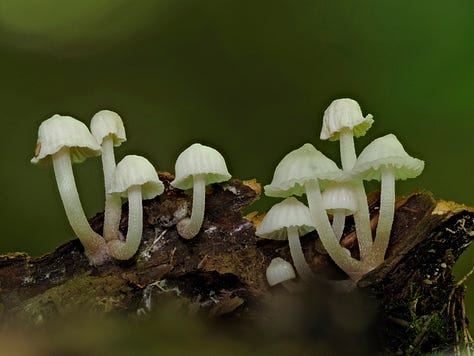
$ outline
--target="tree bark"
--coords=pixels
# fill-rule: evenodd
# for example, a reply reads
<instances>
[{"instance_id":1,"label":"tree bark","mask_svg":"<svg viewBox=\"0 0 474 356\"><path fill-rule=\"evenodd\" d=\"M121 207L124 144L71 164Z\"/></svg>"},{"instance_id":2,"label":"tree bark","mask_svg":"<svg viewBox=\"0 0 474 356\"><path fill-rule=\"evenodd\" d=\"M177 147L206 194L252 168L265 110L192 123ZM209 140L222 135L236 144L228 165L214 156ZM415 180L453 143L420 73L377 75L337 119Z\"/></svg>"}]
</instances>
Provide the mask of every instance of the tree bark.
<instances>
[{"instance_id":1,"label":"tree bark","mask_svg":"<svg viewBox=\"0 0 474 356\"><path fill-rule=\"evenodd\" d=\"M316 284L297 294L289 294L281 287L270 288L265 281L265 270L272 258L279 256L291 261L287 242L263 240L255 236L255 228L262 217L254 213L243 217L241 211L260 197L260 186L254 181L233 181L214 185L207 192L205 217L202 229L194 239L186 240L179 237L175 225L184 216L189 215L192 200L187 194L170 186L171 174L159 173L167 188L161 197L144 202L144 227L142 243L137 254L129 261L109 261L98 267L90 266L78 240L74 240L41 257L32 257L25 253L0 254L0 324L5 325L18 324L38 326L79 313L104 316L120 314L129 317L151 313L165 296L180 300L187 312L216 320L224 320L253 327L257 334L261 332L274 338L284 334L311 346L312 350L330 350L336 354L351 350L354 354L372 352L418 354L443 350L462 352L471 342L464 305L464 284L455 281L451 272L455 262L474 238L474 209L456 203L434 200L429 193L420 191L398 199L388 252L383 264L362 278L353 292L343 293L337 292L337 284L327 280L345 279L344 275L324 252L314 231L301 239L306 259L318 278ZM357 258L358 250L353 221L348 218L342 243ZM376 229L379 195L372 194L369 198L372 229ZM103 214L99 214L90 220L93 230L102 233ZM121 232L126 234L128 210L125 204L120 226ZM286 318L292 319L291 334L284 325ZM284 312L276 311L281 302L285 305Z\"/></svg>"}]
</instances>

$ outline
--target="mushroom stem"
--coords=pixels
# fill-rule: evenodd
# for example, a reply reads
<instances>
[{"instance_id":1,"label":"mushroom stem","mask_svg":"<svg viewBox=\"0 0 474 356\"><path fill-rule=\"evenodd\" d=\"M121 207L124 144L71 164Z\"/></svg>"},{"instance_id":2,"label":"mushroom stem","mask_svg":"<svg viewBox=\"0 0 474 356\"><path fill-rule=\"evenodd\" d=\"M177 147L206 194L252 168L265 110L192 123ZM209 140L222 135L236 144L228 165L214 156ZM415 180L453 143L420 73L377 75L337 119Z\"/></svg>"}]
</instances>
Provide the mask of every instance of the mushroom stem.
<instances>
[{"instance_id":1,"label":"mushroom stem","mask_svg":"<svg viewBox=\"0 0 474 356\"><path fill-rule=\"evenodd\" d=\"M340 144L341 163L344 171L348 171L352 169L355 163L357 158L355 148L352 129L346 128L342 128L339 134Z\"/></svg>"},{"instance_id":2,"label":"mushroom stem","mask_svg":"<svg viewBox=\"0 0 474 356\"><path fill-rule=\"evenodd\" d=\"M76 186L71 162L70 151L68 147L64 147L52 156L53 165L58 188L68 220L74 232L81 242L89 259L92 264L100 264L107 258L107 254L105 242L101 236L92 229L84 213Z\"/></svg>"},{"instance_id":3,"label":"mushroom stem","mask_svg":"<svg viewBox=\"0 0 474 356\"><path fill-rule=\"evenodd\" d=\"M367 198L365 191L364 185L362 180L356 180L351 184L353 184L356 197L357 201L357 211L353 214L360 254L361 260L363 260L368 254L373 244L372 234L370 222L370 216L368 207Z\"/></svg>"},{"instance_id":4,"label":"mushroom stem","mask_svg":"<svg viewBox=\"0 0 474 356\"><path fill-rule=\"evenodd\" d=\"M305 259L302 249L299 237L298 228L297 226L291 226L287 228L287 233L290 251L291 256L296 270L299 275L306 283L311 284L314 280L314 275L312 271L309 267Z\"/></svg>"},{"instance_id":5,"label":"mushroom stem","mask_svg":"<svg viewBox=\"0 0 474 356\"><path fill-rule=\"evenodd\" d=\"M393 170L389 167L383 166L381 174L381 191L379 217L376 232L376 236L370 256L373 260L374 266L376 266L383 262L388 245L394 216L395 196L395 178Z\"/></svg>"},{"instance_id":6,"label":"mushroom stem","mask_svg":"<svg viewBox=\"0 0 474 356\"><path fill-rule=\"evenodd\" d=\"M102 140L102 161L104 177L104 182L106 194L104 217L104 226L103 230L104 238L107 242L118 239L118 234L121 215L121 199L119 194L112 194L108 193L116 165L114 152L113 137L110 135Z\"/></svg>"},{"instance_id":7,"label":"mushroom stem","mask_svg":"<svg viewBox=\"0 0 474 356\"><path fill-rule=\"evenodd\" d=\"M129 260L137 251L141 241L143 228L143 220L142 195L141 186L136 185L128 188L128 198L129 208L127 233L125 242L116 239L108 242L110 253L113 257L119 260Z\"/></svg>"},{"instance_id":8,"label":"mushroom stem","mask_svg":"<svg viewBox=\"0 0 474 356\"><path fill-rule=\"evenodd\" d=\"M308 206L317 231L323 245L328 253L335 263L355 281L359 280L368 270L362 262L352 258L349 251L341 246L340 245L329 222L326 212L323 207L323 203L318 180L312 180L305 183L306 193L308 201Z\"/></svg>"},{"instance_id":9,"label":"mushroom stem","mask_svg":"<svg viewBox=\"0 0 474 356\"><path fill-rule=\"evenodd\" d=\"M335 235L338 241L341 239L345 225L345 217L346 217L345 213L343 209L335 209L333 213L332 227Z\"/></svg>"},{"instance_id":10,"label":"mushroom stem","mask_svg":"<svg viewBox=\"0 0 474 356\"><path fill-rule=\"evenodd\" d=\"M190 239L197 235L202 225L204 217L205 207L205 174L198 174L193 176L193 197L191 218L187 218L180 221L177 225L178 232L180 236L186 239Z\"/></svg>"}]
</instances>

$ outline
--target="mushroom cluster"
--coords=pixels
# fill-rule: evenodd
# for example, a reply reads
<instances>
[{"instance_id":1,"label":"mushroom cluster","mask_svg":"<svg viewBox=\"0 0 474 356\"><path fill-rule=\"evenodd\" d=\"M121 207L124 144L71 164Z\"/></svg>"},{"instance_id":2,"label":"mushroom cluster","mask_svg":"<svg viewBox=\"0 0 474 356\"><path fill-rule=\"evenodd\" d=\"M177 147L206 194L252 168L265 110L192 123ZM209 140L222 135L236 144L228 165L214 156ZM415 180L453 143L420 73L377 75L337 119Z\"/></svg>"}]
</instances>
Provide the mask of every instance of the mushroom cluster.
<instances>
[{"instance_id":1,"label":"mushroom cluster","mask_svg":"<svg viewBox=\"0 0 474 356\"><path fill-rule=\"evenodd\" d=\"M370 114L364 117L358 103L351 99L346 98L334 100L324 112L320 139L340 142L341 168L312 145L307 143L287 154L276 167L272 182L264 187L266 196L287 198L271 208L257 229L256 234L263 238L282 239L282 228L289 241L291 256L297 272L303 282L311 282L312 272L305 260L299 240L299 234L303 234L315 229L322 244L331 258L349 277L352 283L357 282L362 276L382 263L389 243L390 233L394 215L395 193L395 180L413 178L419 175L424 167L424 162L408 155L396 137L392 134L374 140L357 156L353 138L363 136L374 122ZM380 213L375 238L372 236L368 206L363 180L381 180ZM352 257L350 251L339 244L344 229L345 217L353 214L360 255L359 259ZM308 207L291 196L306 195ZM280 210L284 205L288 210L283 213L275 214L274 209ZM297 225L296 221L304 221L304 225ZM332 214L332 226L328 215Z\"/></svg>"},{"instance_id":2,"label":"mushroom cluster","mask_svg":"<svg viewBox=\"0 0 474 356\"><path fill-rule=\"evenodd\" d=\"M126 140L124 125L119 115L113 111L101 110L92 117L90 132L85 124L69 116L54 115L40 124L35 155L30 161L35 164L52 162L59 191L69 223L80 241L91 264L100 265L111 257L121 260L129 259L136 253L142 236L142 199L150 199L164 192L164 187L151 163L143 157L135 156L126 156L117 166L115 162L114 148ZM71 163L80 163L90 156L102 155L105 192L105 204L103 237L92 229L84 213L77 189ZM125 195L129 202L128 230L125 242L119 230L122 203L120 198Z\"/></svg>"}]
</instances>

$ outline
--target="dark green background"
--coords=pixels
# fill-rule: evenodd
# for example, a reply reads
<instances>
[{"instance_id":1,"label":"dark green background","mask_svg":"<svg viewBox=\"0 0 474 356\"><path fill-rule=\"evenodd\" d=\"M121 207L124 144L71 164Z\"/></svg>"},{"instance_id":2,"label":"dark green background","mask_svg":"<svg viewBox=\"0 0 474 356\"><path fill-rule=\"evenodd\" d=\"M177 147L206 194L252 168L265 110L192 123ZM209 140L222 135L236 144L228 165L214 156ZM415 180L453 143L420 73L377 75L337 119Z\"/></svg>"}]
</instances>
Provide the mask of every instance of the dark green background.
<instances>
[{"instance_id":1,"label":"dark green background","mask_svg":"<svg viewBox=\"0 0 474 356\"><path fill-rule=\"evenodd\" d=\"M0 109L1 131L0 150L2 199L0 251L27 251L35 255L44 253L72 237L56 189L52 169L30 165L39 123L55 113L72 115L88 124L93 114L104 107L122 114L129 140L117 150L118 159L126 154L143 154L162 170L172 171L178 153L193 142L202 142L218 148L226 158L231 172L237 178L256 178L264 184L270 181L276 164L286 153L308 141L334 159L338 159L338 144L319 141L322 113L333 98L350 97L360 101L364 114L373 113L375 124L366 136L356 142L359 151L372 139L391 132L396 134L408 152L426 162L426 169L418 179L398 183L398 192L407 193L418 186L431 191L438 197L474 205L473 166L474 102L474 3L470 1L270 1L88 0L65 2L53 0L39 2L0 0ZM103 209L102 173L99 159L91 159L75 167L80 192L87 215L91 216ZM472 267L474 249L463 256L458 276ZM266 199L255 208L263 210L273 201Z\"/></svg>"}]
</instances>

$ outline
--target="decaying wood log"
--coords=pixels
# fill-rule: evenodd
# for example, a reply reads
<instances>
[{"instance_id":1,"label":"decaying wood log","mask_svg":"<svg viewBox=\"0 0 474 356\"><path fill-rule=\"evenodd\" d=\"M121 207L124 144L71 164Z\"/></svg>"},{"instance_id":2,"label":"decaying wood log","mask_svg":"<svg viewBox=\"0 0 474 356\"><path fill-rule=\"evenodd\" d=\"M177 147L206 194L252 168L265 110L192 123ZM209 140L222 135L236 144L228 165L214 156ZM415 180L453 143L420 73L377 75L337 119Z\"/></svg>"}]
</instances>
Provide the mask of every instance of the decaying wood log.
<instances>
[{"instance_id":1,"label":"decaying wood log","mask_svg":"<svg viewBox=\"0 0 474 356\"><path fill-rule=\"evenodd\" d=\"M178 237L174 224L188 213L191 203L190 196L169 186L172 176L163 172L160 176L166 187L164 195L144 203L144 233L140 250L132 260L121 262L111 260L99 267L90 266L77 239L69 242L46 255L36 258L23 253L0 255L0 321L2 325L19 324L39 326L80 312L99 316L118 314L133 317L149 314L165 296L180 300L186 312L217 320L251 324L254 330L272 325L275 329L270 333L276 338L286 328L281 325L292 317L292 335L307 344L329 342L326 349L343 353L342 344L354 351L416 354L441 350L459 350L471 342L464 307L464 285L455 281L451 272L454 263L474 238L474 209L458 204L434 200L428 192L418 192L398 200L387 259L381 266L364 277L353 292L342 294L333 290L327 279L343 279L344 275L323 251L314 232L302 237L304 253L312 269L320 278L320 283L301 294L289 294L282 288L269 288L265 281L265 270L272 258L279 256L291 261L287 244L281 241L262 240L255 236L255 226L261 217L253 214L243 217L240 211L259 198L260 186L254 181L234 181L213 185L207 194L205 220L201 231L192 241ZM352 220L348 220L342 244L358 257L357 241ZM372 227L376 227L379 199L376 193L369 197ZM90 220L94 230L101 233L103 216L99 214ZM127 225L127 208L125 204L120 229L126 235ZM274 313L279 303L284 303L286 312Z\"/></svg>"}]
</instances>

